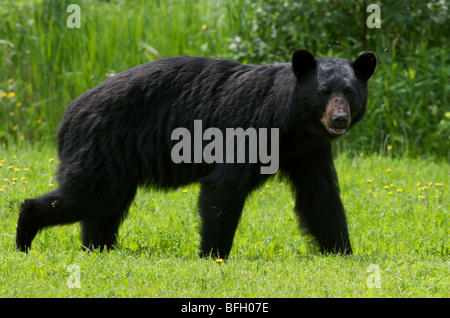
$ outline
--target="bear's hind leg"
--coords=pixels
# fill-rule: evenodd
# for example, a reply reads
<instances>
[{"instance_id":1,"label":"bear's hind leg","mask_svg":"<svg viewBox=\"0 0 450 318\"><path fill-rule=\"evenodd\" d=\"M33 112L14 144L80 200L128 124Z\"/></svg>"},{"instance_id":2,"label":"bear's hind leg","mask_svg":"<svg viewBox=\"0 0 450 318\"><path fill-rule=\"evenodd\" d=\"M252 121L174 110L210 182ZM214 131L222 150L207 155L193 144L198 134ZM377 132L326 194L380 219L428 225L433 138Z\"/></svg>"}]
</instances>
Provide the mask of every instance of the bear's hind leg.
<instances>
[{"instance_id":1,"label":"bear's hind leg","mask_svg":"<svg viewBox=\"0 0 450 318\"><path fill-rule=\"evenodd\" d=\"M85 211L82 209L78 209L76 205L71 203L70 197L64 195L60 188L35 199L26 199L21 206L16 231L16 246L18 250L25 252L31 247L31 244L38 231L45 227L61 224L68 224L79 221L85 216Z\"/></svg>"},{"instance_id":2,"label":"bear's hind leg","mask_svg":"<svg viewBox=\"0 0 450 318\"><path fill-rule=\"evenodd\" d=\"M102 190L104 195L100 194L98 197L103 199L98 199L95 209L96 213L92 214L81 221L82 235L82 242L84 250L85 249L91 250L99 248L101 251L103 248L112 249L116 241L118 234L118 230L123 220L128 212L129 207L133 200L137 190L137 186L130 186L126 188L124 183L122 188L117 187L115 191L113 186Z\"/></svg>"},{"instance_id":3,"label":"bear's hind leg","mask_svg":"<svg viewBox=\"0 0 450 318\"><path fill-rule=\"evenodd\" d=\"M84 220L81 222L82 232L82 239L83 249L91 250L96 249L102 250L104 248L108 249L112 249L116 241L119 227L122 221L122 214L108 216L107 217Z\"/></svg>"}]
</instances>

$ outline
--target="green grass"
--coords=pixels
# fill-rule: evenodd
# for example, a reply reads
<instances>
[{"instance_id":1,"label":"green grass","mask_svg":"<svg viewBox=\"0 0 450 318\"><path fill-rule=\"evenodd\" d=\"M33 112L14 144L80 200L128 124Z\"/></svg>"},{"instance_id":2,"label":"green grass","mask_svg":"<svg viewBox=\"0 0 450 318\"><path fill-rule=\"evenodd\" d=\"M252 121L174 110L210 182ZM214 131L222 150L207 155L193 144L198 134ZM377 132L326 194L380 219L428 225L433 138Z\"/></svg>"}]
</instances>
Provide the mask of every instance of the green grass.
<instances>
[{"instance_id":1,"label":"green grass","mask_svg":"<svg viewBox=\"0 0 450 318\"><path fill-rule=\"evenodd\" d=\"M394 159L388 156L350 156L343 152L336 160L343 201L346 208L354 254L348 257L319 255L314 251L308 237L300 236L293 211L293 199L288 185L275 179L260 188L248 198L236 235L230 259L222 264L197 257L199 239L196 206L198 187L194 185L167 193L140 190L121 229L117 249L108 253L86 253L80 251L80 230L77 224L47 229L38 234L28 255L15 251L14 238L19 206L24 198L38 196L57 186L54 175L57 166L56 149L47 145L31 146L26 143L18 147L0 148L0 289L0 297L450 297L449 279L450 269L448 230L450 169L449 164L430 160ZM68 288L75 273L71 266L76 265L80 276L79 288ZM369 284L378 272L380 280L379 287ZM370 271L370 264L378 265L379 272Z\"/></svg>"}]
</instances>

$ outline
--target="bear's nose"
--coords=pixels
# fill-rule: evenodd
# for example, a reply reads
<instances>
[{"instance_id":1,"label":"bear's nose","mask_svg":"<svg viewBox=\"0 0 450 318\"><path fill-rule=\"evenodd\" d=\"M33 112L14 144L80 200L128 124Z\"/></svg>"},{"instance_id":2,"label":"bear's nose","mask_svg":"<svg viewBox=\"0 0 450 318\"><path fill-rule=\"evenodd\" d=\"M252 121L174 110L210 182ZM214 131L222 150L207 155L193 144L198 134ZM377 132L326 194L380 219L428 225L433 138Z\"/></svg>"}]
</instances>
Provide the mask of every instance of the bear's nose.
<instances>
[{"instance_id":1,"label":"bear's nose","mask_svg":"<svg viewBox=\"0 0 450 318\"><path fill-rule=\"evenodd\" d=\"M342 129L346 129L348 124L348 119L349 119L347 114L338 114L332 118L333 128Z\"/></svg>"}]
</instances>

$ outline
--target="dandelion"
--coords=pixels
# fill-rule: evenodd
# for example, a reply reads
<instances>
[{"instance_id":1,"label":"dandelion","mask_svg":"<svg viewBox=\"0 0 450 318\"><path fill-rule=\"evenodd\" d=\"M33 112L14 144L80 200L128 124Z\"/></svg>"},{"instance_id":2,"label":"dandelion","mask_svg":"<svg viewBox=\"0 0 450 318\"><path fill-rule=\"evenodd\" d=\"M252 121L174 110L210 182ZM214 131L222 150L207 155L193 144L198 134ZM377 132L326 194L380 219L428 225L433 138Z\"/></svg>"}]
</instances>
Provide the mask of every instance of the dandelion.
<instances>
[{"instance_id":1,"label":"dandelion","mask_svg":"<svg viewBox=\"0 0 450 318\"><path fill-rule=\"evenodd\" d=\"M14 171L15 172L17 172L21 170L19 168L15 168Z\"/></svg>"},{"instance_id":2,"label":"dandelion","mask_svg":"<svg viewBox=\"0 0 450 318\"><path fill-rule=\"evenodd\" d=\"M39 119L37 120L36 121L36 122L38 125L42 123L42 121L43 120Z\"/></svg>"},{"instance_id":3,"label":"dandelion","mask_svg":"<svg viewBox=\"0 0 450 318\"><path fill-rule=\"evenodd\" d=\"M54 186L54 184L49 184L49 187L53 188Z\"/></svg>"},{"instance_id":4,"label":"dandelion","mask_svg":"<svg viewBox=\"0 0 450 318\"><path fill-rule=\"evenodd\" d=\"M392 195L392 192L388 192L388 195Z\"/></svg>"},{"instance_id":5,"label":"dandelion","mask_svg":"<svg viewBox=\"0 0 450 318\"><path fill-rule=\"evenodd\" d=\"M14 125L12 129L14 130L12 131L16 131L18 128L18 127L16 124L15 127Z\"/></svg>"},{"instance_id":6,"label":"dandelion","mask_svg":"<svg viewBox=\"0 0 450 318\"><path fill-rule=\"evenodd\" d=\"M402 189L397 189L397 192L402 192L404 190Z\"/></svg>"},{"instance_id":7,"label":"dandelion","mask_svg":"<svg viewBox=\"0 0 450 318\"><path fill-rule=\"evenodd\" d=\"M204 31L206 30L208 26L205 24L203 24L201 28L203 32Z\"/></svg>"},{"instance_id":8,"label":"dandelion","mask_svg":"<svg viewBox=\"0 0 450 318\"><path fill-rule=\"evenodd\" d=\"M262 195L262 192L257 193L260 195Z\"/></svg>"},{"instance_id":9,"label":"dandelion","mask_svg":"<svg viewBox=\"0 0 450 318\"><path fill-rule=\"evenodd\" d=\"M421 183L419 182L417 182L416 186L419 187Z\"/></svg>"},{"instance_id":10,"label":"dandelion","mask_svg":"<svg viewBox=\"0 0 450 318\"><path fill-rule=\"evenodd\" d=\"M389 187L391 188L395 185L392 184L391 183Z\"/></svg>"},{"instance_id":11,"label":"dandelion","mask_svg":"<svg viewBox=\"0 0 450 318\"><path fill-rule=\"evenodd\" d=\"M393 146L391 144L387 146L387 150L392 150L393 148Z\"/></svg>"},{"instance_id":12,"label":"dandelion","mask_svg":"<svg viewBox=\"0 0 450 318\"><path fill-rule=\"evenodd\" d=\"M27 171L29 170L29 168L25 168L22 170Z\"/></svg>"},{"instance_id":13,"label":"dandelion","mask_svg":"<svg viewBox=\"0 0 450 318\"><path fill-rule=\"evenodd\" d=\"M3 181L5 182L9 182L9 178L4 178Z\"/></svg>"},{"instance_id":14,"label":"dandelion","mask_svg":"<svg viewBox=\"0 0 450 318\"><path fill-rule=\"evenodd\" d=\"M384 189L388 190L389 188L390 187L386 185L385 184Z\"/></svg>"},{"instance_id":15,"label":"dandelion","mask_svg":"<svg viewBox=\"0 0 450 318\"><path fill-rule=\"evenodd\" d=\"M428 186L430 186L434 183L432 182L430 182L429 181Z\"/></svg>"},{"instance_id":16,"label":"dandelion","mask_svg":"<svg viewBox=\"0 0 450 318\"><path fill-rule=\"evenodd\" d=\"M283 182L281 182L277 185L282 186L283 184Z\"/></svg>"},{"instance_id":17,"label":"dandelion","mask_svg":"<svg viewBox=\"0 0 450 318\"><path fill-rule=\"evenodd\" d=\"M433 185L438 186L439 186L439 187L443 185L442 183L436 183Z\"/></svg>"},{"instance_id":18,"label":"dandelion","mask_svg":"<svg viewBox=\"0 0 450 318\"><path fill-rule=\"evenodd\" d=\"M11 78L6 81L10 84L13 83L14 80Z\"/></svg>"},{"instance_id":19,"label":"dandelion","mask_svg":"<svg viewBox=\"0 0 450 318\"><path fill-rule=\"evenodd\" d=\"M49 161L50 163L54 161L54 158L50 158Z\"/></svg>"},{"instance_id":20,"label":"dandelion","mask_svg":"<svg viewBox=\"0 0 450 318\"><path fill-rule=\"evenodd\" d=\"M182 191L183 193L187 193L187 189L183 189Z\"/></svg>"},{"instance_id":21,"label":"dandelion","mask_svg":"<svg viewBox=\"0 0 450 318\"><path fill-rule=\"evenodd\" d=\"M368 183L372 184L373 182L373 180L372 179L368 179L366 180L367 182Z\"/></svg>"},{"instance_id":22,"label":"dandelion","mask_svg":"<svg viewBox=\"0 0 450 318\"><path fill-rule=\"evenodd\" d=\"M219 258L214 261L218 264L221 275L224 280L224 277L225 279L224 274L220 265L222 264L223 260L222 258Z\"/></svg>"},{"instance_id":23,"label":"dandelion","mask_svg":"<svg viewBox=\"0 0 450 318\"><path fill-rule=\"evenodd\" d=\"M425 196L423 195L419 195L418 198L421 199L425 199Z\"/></svg>"},{"instance_id":24,"label":"dandelion","mask_svg":"<svg viewBox=\"0 0 450 318\"><path fill-rule=\"evenodd\" d=\"M434 198L438 199L439 197L439 195L435 195Z\"/></svg>"},{"instance_id":25,"label":"dandelion","mask_svg":"<svg viewBox=\"0 0 450 318\"><path fill-rule=\"evenodd\" d=\"M25 136L21 135L23 136L20 136L19 140L20 138L20 141L23 141L25 138Z\"/></svg>"},{"instance_id":26,"label":"dandelion","mask_svg":"<svg viewBox=\"0 0 450 318\"><path fill-rule=\"evenodd\" d=\"M8 116L9 115L11 117L15 116L14 115L14 112L9 112Z\"/></svg>"},{"instance_id":27,"label":"dandelion","mask_svg":"<svg viewBox=\"0 0 450 318\"><path fill-rule=\"evenodd\" d=\"M15 93L13 92L11 92L7 94L7 97L11 99L11 98L15 97Z\"/></svg>"},{"instance_id":28,"label":"dandelion","mask_svg":"<svg viewBox=\"0 0 450 318\"><path fill-rule=\"evenodd\" d=\"M9 170L13 168L15 167L11 165L6 168Z\"/></svg>"},{"instance_id":29,"label":"dandelion","mask_svg":"<svg viewBox=\"0 0 450 318\"><path fill-rule=\"evenodd\" d=\"M388 173L391 173L393 171L391 170L393 169L390 168L386 169L387 174Z\"/></svg>"},{"instance_id":30,"label":"dandelion","mask_svg":"<svg viewBox=\"0 0 450 318\"><path fill-rule=\"evenodd\" d=\"M20 108L22 105L22 103L21 102L17 102L16 105L16 107Z\"/></svg>"},{"instance_id":31,"label":"dandelion","mask_svg":"<svg viewBox=\"0 0 450 318\"><path fill-rule=\"evenodd\" d=\"M373 191L371 189L366 192L369 194Z\"/></svg>"},{"instance_id":32,"label":"dandelion","mask_svg":"<svg viewBox=\"0 0 450 318\"><path fill-rule=\"evenodd\" d=\"M266 185L265 188L269 188L269 185Z\"/></svg>"}]
</instances>

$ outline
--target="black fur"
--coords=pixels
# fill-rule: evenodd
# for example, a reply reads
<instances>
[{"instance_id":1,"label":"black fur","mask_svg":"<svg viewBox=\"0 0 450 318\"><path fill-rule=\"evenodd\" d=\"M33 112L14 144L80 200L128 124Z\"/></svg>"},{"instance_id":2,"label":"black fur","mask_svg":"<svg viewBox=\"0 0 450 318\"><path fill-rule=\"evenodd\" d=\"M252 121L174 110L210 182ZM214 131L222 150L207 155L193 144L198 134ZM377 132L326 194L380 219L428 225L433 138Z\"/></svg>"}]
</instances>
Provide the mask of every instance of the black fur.
<instances>
[{"instance_id":1,"label":"black fur","mask_svg":"<svg viewBox=\"0 0 450 318\"><path fill-rule=\"evenodd\" d=\"M338 182L332 159L331 140L361 119L365 111L367 98L367 81L375 70L376 60L373 52L364 53L355 62L333 58L315 58L304 49L294 52L292 63L262 66L250 66L227 60L193 57L168 58L137 66L114 76L77 98L68 106L58 133L58 149L60 161L57 189L38 198L25 200L20 209L16 241L18 250L27 251L36 233L44 227L81 221L83 246L87 248L112 248L116 241L119 226L125 216L139 186L150 186L166 190L199 181L202 186L198 204L201 217L201 255L228 257L245 200L249 193L269 177L260 173L261 163L219 163L213 164L185 163L175 164L171 159L171 150L176 141L171 140L171 133L175 128L186 127L192 132L194 120L203 120L203 128L216 127L225 132L225 128L279 128L279 142L280 170L291 182L295 191L296 201L295 209L301 226L315 238L322 252L352 253L344 210L340 200Z\"/></svg>"}]
</instances>

